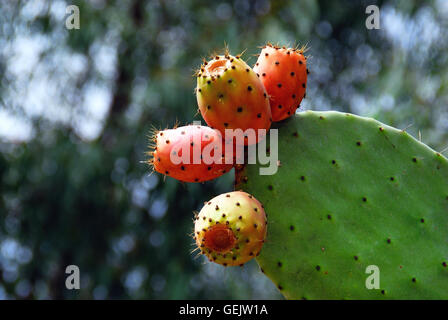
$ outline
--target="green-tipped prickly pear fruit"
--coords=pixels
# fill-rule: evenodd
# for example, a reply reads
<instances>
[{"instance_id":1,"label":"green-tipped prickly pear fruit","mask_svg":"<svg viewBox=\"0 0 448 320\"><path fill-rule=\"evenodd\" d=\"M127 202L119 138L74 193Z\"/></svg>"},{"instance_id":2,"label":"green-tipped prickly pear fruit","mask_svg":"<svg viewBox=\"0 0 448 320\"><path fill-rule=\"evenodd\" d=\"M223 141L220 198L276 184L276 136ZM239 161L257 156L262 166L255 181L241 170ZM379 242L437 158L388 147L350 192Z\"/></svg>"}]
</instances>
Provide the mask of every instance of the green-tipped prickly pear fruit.
<instances>
[{"instance_id":1,"label":"green-tipped prickly pear fruit","mask_svg":"<svg viewBox=\"0 0 448 320\"><path fill-rule=\"evenodd\" d=\"M205 203L204 207L196 217L194 231L194 238L199 249L207 256L209 260L225 266L241 266L259 254L265 239L267 228L267 222L265 212L262 204L251 195L244 192L236 191L222 194Z\"/></svg>"},{"instance_id":2,"label":"green-tipped prickly pear fruit","mask_svg":"<svg viewBox=\"0 0 448 320\"><path fill-rule=\"evenodd\" d=\"M235 57L227 53L223 56L218 55L209 61L203 64L197 74L197 85L196 92L199 109L204 119L208 125L220 131L225 138L225 129L240 129L241 131L235 131L236 139L235 143L248 145L256 143L260 139L265 136L266 132L261 131L270 129L272 119L268 96L263 84L251 67L246 64L239 56ZM247 131L248 129L254 132L252 140Z\"/></svg>"}]
</instances>

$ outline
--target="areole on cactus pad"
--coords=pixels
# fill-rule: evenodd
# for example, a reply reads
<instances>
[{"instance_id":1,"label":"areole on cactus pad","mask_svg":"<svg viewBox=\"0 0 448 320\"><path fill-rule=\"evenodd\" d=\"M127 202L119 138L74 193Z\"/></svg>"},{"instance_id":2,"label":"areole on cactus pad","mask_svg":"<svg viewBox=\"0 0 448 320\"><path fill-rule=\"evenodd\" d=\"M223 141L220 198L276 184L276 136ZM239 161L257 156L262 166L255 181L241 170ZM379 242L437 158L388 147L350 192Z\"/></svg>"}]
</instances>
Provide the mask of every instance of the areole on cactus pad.
<instances>
[{"instance_id":1,"label":"areole on cactus pad","mask_svg":"<svg viewBox=\"0 0 448 320\"><path fill-rule=\"evenodd\" d=\"M448 292L448 159L404 132L374 120L346 113L305 111L279 124L279 158L281 165L275 175L259 175L259 165L247 165L236 174L237 188L250 193L262 202L269 213L269 228L265 244L257 260L262 270L288 299L447 299ZM376 266L379 273L379 289L369 289L366 285L369 275L368 266Z\"/></svg>"}]
</instances>

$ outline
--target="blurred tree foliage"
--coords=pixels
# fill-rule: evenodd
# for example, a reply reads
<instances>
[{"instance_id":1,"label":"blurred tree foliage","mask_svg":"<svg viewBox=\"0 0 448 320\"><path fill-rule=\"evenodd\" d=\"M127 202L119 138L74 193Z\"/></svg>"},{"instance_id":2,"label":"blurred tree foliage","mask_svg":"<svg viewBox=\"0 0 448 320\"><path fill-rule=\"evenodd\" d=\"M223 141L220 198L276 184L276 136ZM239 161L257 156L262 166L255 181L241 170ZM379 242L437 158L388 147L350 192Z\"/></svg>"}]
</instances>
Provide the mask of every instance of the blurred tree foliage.
<instances>
[{"instance_id":1,"label":"blurred tree foliage","mask_svg":"<svg viewBox=\"0 0 448 320\"><path fill-rule=\"evenodd\" d=\"M0 298L62 299L69 298L205 299L210 298L282 298L275 288L259 271L255 261L242 268L225 268L205 262L192 253L192 211L200 209L203 202L232 188L232 173L206 184L183 184L156 174L150 175L145 160L150 130L201 119L196 110L193 72L203 58L227 45L234 54L247 50L243 56L252 65L259 46L268 41L287 45L308 44L310 75L307 96L300 109L342 110L375 117L389 124L407 129L415 136L420 130L424 141L439 150L448 145L448 33L448 6L446 1L401 1L259 0L205 1L144 0L34 1L1 1L0 6L0 121L0 217ZM81 273L81 291L70 291L65 288L65 267L72 264L79 266ZM381 9L381 30L367 30L365 7L376 3ZM81 13L81 30L67 30L65 7L70 4L78 5Z\"/></svg>"}]
</instances>

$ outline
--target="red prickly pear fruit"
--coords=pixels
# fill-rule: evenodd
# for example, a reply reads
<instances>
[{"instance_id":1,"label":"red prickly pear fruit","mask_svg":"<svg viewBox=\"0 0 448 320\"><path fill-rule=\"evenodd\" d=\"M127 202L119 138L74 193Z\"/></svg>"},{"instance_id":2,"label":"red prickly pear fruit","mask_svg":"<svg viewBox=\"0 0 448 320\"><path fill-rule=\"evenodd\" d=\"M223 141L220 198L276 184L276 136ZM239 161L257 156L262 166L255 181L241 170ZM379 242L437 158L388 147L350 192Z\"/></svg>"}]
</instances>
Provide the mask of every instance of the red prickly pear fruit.
<instances>
[{"instance_id":1,"label":"red prickly pear fruit","mask_svg":"<svg viewBox=\"0 0 448 320\"><path fill-rule=\"evenodd\" d=\"M195 219L194 236L196 243L202 254L206 255L209 260L225 266L241 266L259 254L265 240L267 231L267 220L263 205L250 194L240 191L236 191L219 195L206 203Z\"/></svg>"},{"instance_id":2,"label":"red prickly pear fruit","mask_svg":"<svg viewBox=\"0 0 448 320\"><path fill-rule=\"evenodd\" d=\"M236 141L232 139L238 145L248 145L256 143L266 135L258 129L264 129L268 131L271 125L272 119L267 93L261 81L255 72L238 56L235 57L227 53L223 56L217 55L211 60L203 64L197 74L197 84L196 93L199 109L205 121L210 127L218 129L225 138L225 129L242 129L233 132L237 137ZM253 129L251 138L244 134L247 129Z\"/></svg>"},{"instance_id":3,"label":"red prickly pear fruit","mask_svg":"<svg viewBox=\"0 0 448 320\"><path fill-rule=\"evenodd\" d=\"M149 154L153 156L149 161L155 171L167 175L184 182L201 182L214 179L231 170L233 164L225 164L225 152L224 144L220 132L205 126L195 125L190 125L156 132L152 136L154 150Z\"/></svg>"},{"instance_id":4,"label":"red prickly pear fruit","mask_svg":"<svg viewBox=\"0 0 448 320\"><path fill-rule=\"evenodd\" d=\"M254 67L254 71L259 75L269 95L273 121L280 121L293 115L305 96L308 70L306 64L307 60L304 54L304 48L300 49L287 48L274 46L267 44L262 50Z\"/></svg>"}]
</instances>

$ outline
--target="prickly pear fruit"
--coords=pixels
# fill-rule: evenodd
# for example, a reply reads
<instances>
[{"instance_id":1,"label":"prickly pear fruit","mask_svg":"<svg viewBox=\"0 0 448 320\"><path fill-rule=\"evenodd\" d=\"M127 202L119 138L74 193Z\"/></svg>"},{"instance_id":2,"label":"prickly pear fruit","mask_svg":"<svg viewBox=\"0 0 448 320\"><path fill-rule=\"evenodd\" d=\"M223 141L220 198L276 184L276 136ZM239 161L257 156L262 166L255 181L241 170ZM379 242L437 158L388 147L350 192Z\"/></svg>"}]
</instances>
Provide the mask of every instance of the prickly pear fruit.
<instances>
[{"instance_id":1,"label":"prickly pear fruit","mask_svg":"<svg viewBox=\"0 0 448 320\"><path fill-rule=\"evenodd\" d=\"M303 53L304 49L297 49L273 46L268 43L262 50L254 67L254 71L258 74L265 87L270 99L270 103L273 121L280 121L289 117L295 113L305 95L308 70L306 64L306 58Z\"/></svg>"},{"instance_id":2,"label":"prickly pear fruit","mask_svg":"<svg viewBox=\"0 0 448 320\"><path fill-rule=\"evenodd\" d=\"M153 134L153 151L151 152L152 158L150 161L155 171L167 175L184 182L202 182L216 178L231 170L233 164L225 164L225 160L222 155L225 157L224 144L220 132L205 126L195 125L189 125L171 129L159 131Z\"/></svg>"},{"instance_id":3,"label":"prickly pear fruit","mask_svg":"<svg viewBox=\"0 0 448 320\"><path fill-rule=\"evenodd\" d=\"M250 66L249 66L238 56L235 57L227 53L223 56L218 55L208 62L204 62L197 74L197 85L196 92L199 109L204 119L210 127L218 129L225 137L225 129L240 129L245 132L248 128L256 131L254 135L255 141L240 133L234 132L238 136L235 143L249 145L257 142L265 136L259 129L264 129L267 131L271 125L271 112L268 95L262 83Z\"/></svg>"},{"instance_id":4,"label":"prickly pear fruit","mask_svg":"<svg viewBox=\"0 0 448 320\"><path fill-rule=\"evenodd\" d=\"M207 256L209 260L225 266L241 266L248 261L259 254L265 240L267 229L267 223L266 216L263 205L251 195L247 193L239 191L235 191L219 195L206 203L200 212L196 217L194 231L194 238L201 252Z\"/></svg>"}]
</instances>

